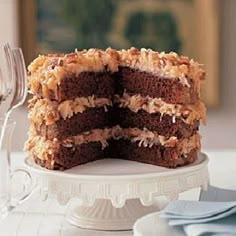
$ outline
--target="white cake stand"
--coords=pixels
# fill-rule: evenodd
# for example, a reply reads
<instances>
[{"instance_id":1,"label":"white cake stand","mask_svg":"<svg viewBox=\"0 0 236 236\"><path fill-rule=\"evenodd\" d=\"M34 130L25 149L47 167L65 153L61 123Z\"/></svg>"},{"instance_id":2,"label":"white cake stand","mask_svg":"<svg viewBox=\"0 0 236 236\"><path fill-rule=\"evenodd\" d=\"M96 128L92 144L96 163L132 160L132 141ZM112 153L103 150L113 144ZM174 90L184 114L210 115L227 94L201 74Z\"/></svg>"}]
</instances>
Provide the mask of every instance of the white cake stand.
<instances>
[{"instance_id":1,"label":"white cake stand","mask_svg":"<svg viewBox=\"0 0 236 236\"><path fill-rule=\"evenodd\" d=\"M60 204L66 204L71 199L79 199L81 203L70 211L67 218L70 223L80 227L101 230L125 230L132 229L132 226L136 220L146 214L160 210L160 206L154 204L154 198L161 196L165 196L170 199L177 198L179 193L193 188L200 187L206 190L208 183L208 160L207 155L200 153L196 162L188 166L175 169L169 169L125 160L115 159L105 159L72 168L63 172L47 170L35 164L31 158L26 158L25 162L28 168L36 177L37 183L40 189L42 198L45 200L49 196L56 196Z\"/></svg>"}]
</instances>

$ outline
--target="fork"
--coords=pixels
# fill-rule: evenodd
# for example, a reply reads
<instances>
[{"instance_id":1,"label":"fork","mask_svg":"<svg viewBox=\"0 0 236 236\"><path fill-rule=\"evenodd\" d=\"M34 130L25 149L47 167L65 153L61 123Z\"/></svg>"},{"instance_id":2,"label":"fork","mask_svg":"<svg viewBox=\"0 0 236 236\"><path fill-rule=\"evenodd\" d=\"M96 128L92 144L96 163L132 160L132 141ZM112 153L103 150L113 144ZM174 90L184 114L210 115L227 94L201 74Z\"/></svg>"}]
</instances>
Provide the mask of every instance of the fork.
<instances>
[{"instance_id":1,"label":"fork","mask_svg":"<svg viewBox=\"0 0 236 236\"><path fill-rule=\"evenodd\" d=\"M16 89L12 102L11 106L11 110L12 110L24 104L25 100L27 96L27 75L25 62L22 50L21 48L13 48L12 51L13 55L13 59L15 66L16 85Z\"/></svg>"},{"instance_id":2,"label":"fork","mask_svg":"<svg viewBox=\"0 0 236 236\"><path fill-rule=\"evenodd\" d=\"M25 63L23 54L21 48L17 48L11 49L8 43L4 46L4 50L7 64L7 68L9 79L5 80L2 76L2 81L3 89L5 89L5 95L3 95L5 99L6 99L8 95L12 94L9 107L8 106L6 114L5 116L1 134L0 137L0 151L1 149L4 135L7 123L10 115L12 111L23 104L26 98L27 94L27 87L26 78L27 76ZM6 85L4 85L5 83L4 82L6 81ZM3 87L6 86L6 88Z\"/></svg>"},{"instance_id":3,"label":"fork","mask_svg":"<svg viewBox=\"0 0 236 236\"><path fill-rule=\"evenodd\" d=\"M1 69L0 67L0 105L6 100L7 96L7 92L6 83L3 76Z\"/></svg>"},{"instance_id":4,"label":"fork","mask_svg":"<svg viewBox=\"0 0 236 236\"><path fill-rule=\"evenodd\" d=\"M15 88L15 86L13 74L12 55L11 50L9 44L5 44L4 47L4 51L5 57L7 64L7 77L4 77L0 67L0 104L6 100L11 94L12 92Z\"/></svg>"}]
</instances>

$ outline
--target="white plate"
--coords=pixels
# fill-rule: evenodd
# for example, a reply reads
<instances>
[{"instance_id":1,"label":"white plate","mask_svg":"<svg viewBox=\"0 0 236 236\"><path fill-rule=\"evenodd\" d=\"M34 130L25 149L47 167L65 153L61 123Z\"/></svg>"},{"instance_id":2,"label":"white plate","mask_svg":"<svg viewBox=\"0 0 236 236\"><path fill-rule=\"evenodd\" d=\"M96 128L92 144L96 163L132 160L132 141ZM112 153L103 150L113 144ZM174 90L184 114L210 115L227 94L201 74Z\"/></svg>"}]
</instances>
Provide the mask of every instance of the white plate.
<instances>
[{"instance_id":1,"label":"white plate","mask_svg":"<svg viewBox=\"0 0 236 236\"><path fill-rule=\"evenodd\" d=\"M137 220L133 227L134 235L135 236L183 236L185 235L184 231L179 227L175 227L169 226L167 220L159 217L159 212L154 212L156 213L149 214Z\"/></svg>"}]
</instances>

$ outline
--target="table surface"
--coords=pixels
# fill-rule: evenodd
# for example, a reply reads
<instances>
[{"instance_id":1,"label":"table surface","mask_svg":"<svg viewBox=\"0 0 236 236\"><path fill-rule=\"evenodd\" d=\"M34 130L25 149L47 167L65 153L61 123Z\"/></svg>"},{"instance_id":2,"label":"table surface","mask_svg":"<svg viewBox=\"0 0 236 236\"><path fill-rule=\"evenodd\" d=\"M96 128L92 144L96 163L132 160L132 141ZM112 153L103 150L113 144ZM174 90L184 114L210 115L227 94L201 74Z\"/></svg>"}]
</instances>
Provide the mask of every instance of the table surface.
<instances>
[{"instance_id":1,"label":"table surface","mask_svg":"<svg viewBox=\"0 0 236 236\"><path fill-rule=\"evenodd\" d=\"M46 201L41 201L37 192L35 192L28 201L25 202L12 212L9 215L9 216L0 223L0 235L9 236L76 236L74 235L89 236L91 235L96 236L105 235L113 236L117 235L124 236L132 236L132 231L114 232L109 232L80 229L69 224L65 219L66 212L69 206L60 206L55 199L49 199ZM236 190L236 183L235 179L236 173L236 150L208 150L204 152L209 156L210 161L209 164L210 181L211 185L222 188ZM25 154L23 153L12 153L12 163L13 167L22 167ZM72 201L69 205L74 203Z\"/></svg>"}]
</instances>

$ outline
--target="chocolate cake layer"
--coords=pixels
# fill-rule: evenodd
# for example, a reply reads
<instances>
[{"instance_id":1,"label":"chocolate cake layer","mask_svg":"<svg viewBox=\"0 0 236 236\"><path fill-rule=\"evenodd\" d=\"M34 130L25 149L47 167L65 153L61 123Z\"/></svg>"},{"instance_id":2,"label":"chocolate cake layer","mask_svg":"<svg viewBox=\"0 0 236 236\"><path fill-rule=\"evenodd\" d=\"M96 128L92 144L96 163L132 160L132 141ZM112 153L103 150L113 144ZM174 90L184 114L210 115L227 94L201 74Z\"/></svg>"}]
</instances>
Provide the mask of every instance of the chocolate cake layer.
<instances>
[{"instance_id":1,"label":"chocolate cake layer","mask_svg":"<svg viewBox=\"0 0 236 236\"><path fill-rule=\"evenodd\" d=\"M178 149L178 147L165 147L161 145L155 145L151 147L147 148L142 146L139 146L138 143L134 143L127 140L120 140L116 141L111 141L109 147L109 151L112 158L117 158L124 159L141 162L143 163L161 166L163 167L174 168L192 163L197 159L197 155L198 151L197 149L193 149L188 153L182 154Z\"/></svg>"},{"instance_id":2,"label":"chocolate cake layer","mask_svg":"<svg viewBox=\"0 0 236 236\"><path fill-rule=\"evenodd\" d=\"M88 131L99 128L100 129L111 126L110 125L110 115L109 111L105 112L103 108L89 108L82 113L78 113L67 119L61 119L55 122L54 124L48 125L43 124L41 125L34 124L38 135L45 137L48 139L52 140L54 138L61 139L65 138L69 136L73 136L83 132Z\"/></svg>"},{"instance_id":3,"label":"chocolate cake layer","mask_svg":"<svg viewBox=\"0 0 236 236\"><path fill-rule=\"evenodd\" d=\"M43 160L42 160L35 156L33 157L36 163L45 168L55 170L62 170L71 168L75 166L83 164L103 158L104 158L104 152L102 149L101 143L97 142L91 142L86 144L76 145L72 147L68 147L61 145L60 144L59 152L54 155L53 159Z\"/></svg>"},{"instance_id":4,"label":"chocolate cake layer","mask_svg":"<svg viewBox=\"0 0 236 236\"><path fill-rule=\"evenodd\" d=\"M63 79L62 78L61 84L59 87L59 100L61 100L72 99L78 97L84 97L94 95L98 97L104 97L110 99L114 94L114 80L110 73L106 72L82 72L76 77L73 75L67 77Z\"/></svg>"},{"instance_id":5,"label":"chocolate cake layer","mask_svg":"<svg viewBox=\"0 0 236 236\"><path fill-rule=\"evenodd\" d=\"M68 74L60 81L60 85L57 86L57 91L49 90L47 97L42 90L42 86L40 86L36 95L41 98L48 98L52 100L62 101L65 100L74 99L78 97L87 97L93 95L97 97L102 97L110 99L114 96L114 79L109 72L82 72L78 75L72 74Z\"/></svg>"},{"instance_id":6,"label":"chocolate cake layer","mask_svg":"<svg viewBox=\"0 0 236 236\"><path fill-rule=\"evenodd\" d=\"M170 78L160 77L146 72L140 71L125 67L120 67L118 72L116 74L116 86L118 94L123 94L124 91L131 95L139 94L143 96L148 96L156 98L162 98L165 102L169 103L180 104L190 104L194 103L199 99L199 95L194 85L194 81L187 78L188 84L186 85L181 84L177 78Z\"/></svg>"},{"instance_id":7,"label":"chocolate cake layer","mask_svg":"<svg viewBox=\"0 0 236 236\"><path fill-rule=\"evenodd\" d=\"M141 129L146 128L151 131L155 131L159 134L168 137L175 136L180 139L190 137L198 131L199 124L200 122L196 119L193 124L188 124L184 122L181 118L167 115L161 115L161 113L154 113L150 114L145 111L141 110L136 113L133 112L128 109L122 108L117 108L113 110L112 115L113 125L119 125L123 128L139 128Z\"/></svg>"}]
</instances>

